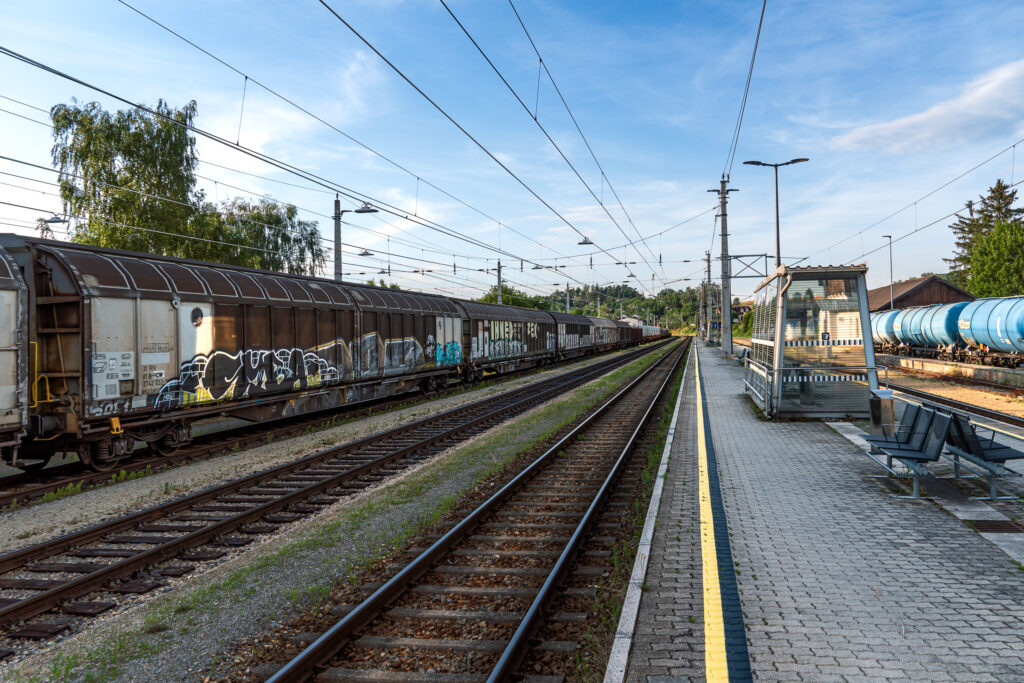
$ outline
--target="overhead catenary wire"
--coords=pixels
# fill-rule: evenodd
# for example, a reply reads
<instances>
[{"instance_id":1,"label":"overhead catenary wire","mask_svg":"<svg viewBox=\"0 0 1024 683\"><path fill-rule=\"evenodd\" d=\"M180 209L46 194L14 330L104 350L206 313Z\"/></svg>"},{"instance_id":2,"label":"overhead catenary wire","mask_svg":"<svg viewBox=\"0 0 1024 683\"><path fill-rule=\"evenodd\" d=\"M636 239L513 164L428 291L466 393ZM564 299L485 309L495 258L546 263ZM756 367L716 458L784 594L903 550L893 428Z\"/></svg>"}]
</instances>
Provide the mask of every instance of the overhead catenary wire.
<instances>
[{"instance_id":1,"label":"overhead catenary wire","mask_svg":"<svg viewBox=\"0 0 1024 683\"><path fill-rule=\"evenodd\" d=\"M71 217L80 220L91 220L113 226L144 232L176 237L182 236L175 233L137 226L131 224L94 218L85 217L72 214L67 214ZM193 236L185 236L192 240L272 254L280 256L286 256L281 252L263 248L225 242L191 235ZM10 202L0 201L0 205L4 205L18 208L46 213L46 209ZM68 235L70 232L55 229L54 232L63 232Z\"/></svg>"},{"instance_id":2,"label":"overhead catenary wire","mask_svg":"<svg viewBox=\"0 0 1024 683\"><path fill-rule=\"evenodd\" d=\"M724 178L729 178L737 149L741 129L752 78L766 8L767 0L763 0L759 22L745 85L739 111L723 173Z\"/></svg>"},{"instance_id":3,"label":"overhead catenary wire","mask_svg":"<svg viewBox=\"0 0 1024 683\"><path fill-rule=\"evenodd\" d=\"M238 75L242 75L246 80L246 84L250 82L349 140L356 145L417 180L417 186L420 182L489 220L500 222L491 215L432 182L393 159L351 135L312 111L247 73L181 34L158 20L135 7L125 0L117 0L123 5L145 19L189 45ZM503 223L510 230L539 246L541 242Z\"/></svg>"},{"instance_id":4,"label":"overhead catenary wire","mask_svg":"<svg viewBox=\"0 0 1024 683\"><path fill-rule=\"evenodd\" d=\"M540 66L542 67L586 147L601 174L602 182L607 184L620 208L639 238L641 234L614 187L597 157L589 141L584 133L573 112L557 84L547 64L543 59L537 46L512 0L508 1L531 46L538 58ZM648 250L653 259L653 253L645 241L644 245Z\"/></svg>"},{"instance_id":5,"label":"overhead catenary wire","mask_svg":"<svg viewBox=\"0 0 1024 683\"><path fill-rule=\"evenodd\" d=\"M917 198L901 208L894 211L864 228L801 259L794 263L799 263L838 246L884 223L907 210L917 206L917 204L942 190L991 162L1009 151L1014 150L1018 144L1024 143L1024 137L983 160L932 190Z\"/></svg>"},{"instance_id":6,"label":"overhead catenary wire","mask_svg":"<svg viewBox=\"0 0 1024 683\"><path fill-rule=\"evenodd\" d=\"M957 209L949 213L926 224L918 226L898 237L891 238L893 243L901 241L915 234L949 219L957 215L961 209ZM877 247L863 252L859 255L848 261L843 262L848 265L852 264L859 259L890 247L887 243ZM1006 187L1009 189L1024 183L1024 178L1022 180Z\"/></svg>"},{"instance_id":7,"label":"overhead catenary wire","mask_svg":"<svg viewBox=\"0 0 1024 683\"><path fill-rule=\"evenodd\" d=\"M161 201L165 201L192 208L196 208L194 204L152 194L103 181L92 180L108 187L131 192ZM120 224L124 227L163 234L175 235L184 239L192 239L225 245L229 243L212 240L207 240L193 235L174 233L168 233L126 224ZM396 259L411 260L447 267L447 262L438 261L394 253L393 255ZM58 183L37 179L1 171L0 174L11 176L54 187L59 187ZM58 170L1 155L0 159L20 163L43 170L59 173ZM32 188L0 182L3 185L7 185L28 191L59 197L59 195ZM268 224L241 216L241 220L257 225L274 229L281 227ZM364 250L366 246L347 243L342 242L342 247L348 247L360 251ZM332 239L321 236L320 240L326 242L333 243ZM99 220L92 217L84 217L74 216L83 220ZM75 174L66 174L72 177L81 179L85 177ZM115 223L100 220L110 225ZM269 253L279 253L263 249ZM47 212L43 209L33 209L37 210ZM472 257L476 261L479 257ZM352 226L349 222L344 224Z\"/></svg>"},{"instance_id":8,"label":"overhead catenary wire","mask_svg":"<svg viewBox=\"0 0 1024 683\"><path fill-rule=\"evenodd\" d=\"M231 246L237 246L269 253L281 254L272 250L248 247L231 243L203 238L193 235L166 232L134 225L69 214L76 219L88 221L92 219L105 224L118 226L140 231L174 236L186 239ZM195 206L189 203L140 191L133 188L127 188L103 181L93 181L116 189L130 191L151 198L190 207ZM449 263L392 252L391 257L401 262L414 261L447 267ZM56 183L0 171L0 174L7 175L54 187L60 186ZM1 155L0 159L20 163L43 170L58 172L54 169ZM59 197L59 195L32 188L6 183L0 183L33 192ZM359 253L366 249L364 245L342 243L342 248L348 247L356 251L350 253ZM534 286L516 282L518 286L534 291L542 295L548 294ZM8 205L47 213L45 209L4 202ZM278 227L243 217L242 220L266 227ZM31 221L19 221L27 225L14 227L36 227ZM400 273L424 273L425 271L421 269L413 271L396 271ZM555 288L558 283L542 283ZM470 269L479 272L485 270L482 268ZM72 177L83 178L75 174L67 174ZM70 235L70 231L55 231ZM333 241L321 236L322 241ZM464 278L468 282L473 282L468 278ZM383 259L376 259L382 263Z\"/></svg>"},{"instance_id":9,"label":"overhead catenary wire","mask_svg":"<svg viewBox=\"0 0 1024 683\"><path fill-rule=\"evenodd\" d=\"M232 142L196 126L180 122L151 108L123 97L3 46L0 46L0 53L51 74L93 90L172 124L177 125L205 138L263 162L269 165L341 194L355 201L368 201L374 203L378 209L435 231L511 258L538 265L535 260L522 257L502 249L498 249L473 237L446 227L436 222L413 216L407 211L384 201L332 181L266 154ZM569 277L580 284L586 284L577 278Z\"/></svg>"},{"instance_id":10,"label":"overhead catenary wire","mask_svg":"<svg viewBox=\"0 0 1024 683\"><path fill-rule=\"evenodd\" d=\"M519 103L554 148L594 199L617 228L643 259L654 274L654 269L633 243L633 241L610 212L581 174L536 116L530 114L529 106L522 99L473 36L455 14L444 0L439 1L466 36L513 96ZM583 237L588 237L571 225L570 226ZM531 38L531 44L534 44ZM540 63L543 64L542 58ZM536 52L535 44L534 48Z\"/></svg>"},{"instance_id":11,"label":"overhead catenary wire","mask_svg":"<svg viewBox=\"0 0 1024 683\"><path fill-rule=\"evenodd\" d=\"M544 206L564 224L582 237L588 237L584 233L565 217L517 174L502 161L424 91L359 32L324 0L319 0L320 4L393 70L400 77L428 102L452 124L521 186Z\"/></svg>"},{"instance_id":12,"label":"overhead catenary wire","mask_svg":"<svg viewBox=\"0 0 1024 683\"><path fill-rule=\"evenodd\" d=\"M51 125L47 123L38 120L6 109L0 108L0 112L47 127L51 127Z\"/></svg>"}]
</instances>

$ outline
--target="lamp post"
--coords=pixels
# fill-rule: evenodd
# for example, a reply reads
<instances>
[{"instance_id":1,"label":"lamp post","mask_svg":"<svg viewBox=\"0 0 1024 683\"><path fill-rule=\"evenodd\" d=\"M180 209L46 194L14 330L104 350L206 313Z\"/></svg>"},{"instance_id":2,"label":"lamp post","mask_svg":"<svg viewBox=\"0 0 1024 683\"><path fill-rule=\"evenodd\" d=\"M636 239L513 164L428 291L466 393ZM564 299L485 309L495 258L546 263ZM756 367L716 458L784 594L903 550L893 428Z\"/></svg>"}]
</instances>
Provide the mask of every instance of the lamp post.
<instances>
[{"instance_id":1,"label":"lamp post","mask_svg":"<svg viewBox=\"0 0 1024 683\"><path fill-rule=\"evenodd\" d=\"M744 164L749 165L770 167L774 168L775 188L776 229L776 267L781 265L780 235L779 220L778 172L778 167L809 161L809 158L797 158L786 162L778 163L767 163L759 161L745 161Z\"/></svg>"},{"instance_id":2,"label":"lamp post","mask_svg":"<svg viewBox=\"0 0 1024 683\"><path fill-rule=\"evenodd\" d=\"M343 214L347 212L362 213L375 213L379 210L365 202L359 207L353 210L351 209L342 210L340 207L340 201L337 194L334 205L334 279L340 283L342 280L342 252L341 221Z\"/></svg>"},{"instance_id":3,"label":"lamp post","mask_svg":"<svg viewBox=\"0 0 1024 683\"><path fill-rule=\"evenodd\" d=\"M890 273L890 311L893 310L894 305L893 288L893 271L892 248L892 235L883 235L883 237L888 238Z\"/></svg>"}]
</instances>

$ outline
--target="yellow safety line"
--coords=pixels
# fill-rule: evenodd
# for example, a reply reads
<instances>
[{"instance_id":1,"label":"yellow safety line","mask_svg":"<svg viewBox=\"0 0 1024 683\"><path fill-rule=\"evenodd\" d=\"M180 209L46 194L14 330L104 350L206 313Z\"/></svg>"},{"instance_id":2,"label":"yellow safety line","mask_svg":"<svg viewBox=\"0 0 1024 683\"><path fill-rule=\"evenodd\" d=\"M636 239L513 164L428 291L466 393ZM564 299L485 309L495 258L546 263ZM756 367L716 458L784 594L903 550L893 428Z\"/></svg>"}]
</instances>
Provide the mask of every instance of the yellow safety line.
<instances>
[{"instance_id":1,"label":"yellow safety line","mask_svg":"<svg viewBox=\"0 0 1024 683\"><path fill-rule=\"evenodd\" d=\"M700 380L699 357L695 347L694 356L697 419L697 439L699 470L700 533L702 558L703 612L705 651L705 676L708 681L729 681L726 653L723 611L721 598L714 523L711 505L703 405L704 399Z\"/></svg>"}]
</instances>

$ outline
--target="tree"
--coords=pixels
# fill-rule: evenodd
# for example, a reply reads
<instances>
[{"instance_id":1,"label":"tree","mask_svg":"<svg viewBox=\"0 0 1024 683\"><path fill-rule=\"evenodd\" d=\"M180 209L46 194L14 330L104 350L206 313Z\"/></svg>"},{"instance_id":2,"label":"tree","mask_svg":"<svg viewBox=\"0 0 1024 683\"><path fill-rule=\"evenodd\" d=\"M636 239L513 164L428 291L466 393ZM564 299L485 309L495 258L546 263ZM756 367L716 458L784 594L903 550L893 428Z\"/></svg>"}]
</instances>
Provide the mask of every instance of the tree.
<instances>
[{"instance_id":1,"label":"tree","mask_svg":"<svg viewBox=\"0 0 1024 683\"><path fill-rule=\"evenodd\" d=\"M549 303L540 297L532 296L528 295L521 291L503 284L502 285L502 304L543 310L547 310L549 307ZM488 303L497 303L497 285L493 285L486 294L476 300Z\"/></svg>"},{"instance_id":2,"label":"tree","mask_svg":"<svg viewBox=\"0 0 1024 683\"><path fill-rule=\"evenodd\" d=\"M978 296L987 297L1016 296L1024 293L1024 221L1000 221L985 235L976 242L972 259L970 282L971 291Z\"/></svg>"},{"instance_id":3,"label":"tree","mask_svg":"<svg viewBox=\"0 0 1024 683\"><path fill-rule=\"evenodd\" d=\"M188 132L198 111L194 100L177 110L160 100L155 108L158 117L136 109L109 113L94 101L80 107L75 99L71 105L57 105L50 111L54 129L53 164L59 170L60 192L65 211L71 219L70 235L73 242L294 273L315 274L326 261L316 222L298 220L296 207L267 200L249 201L238 198L219 207L207 201L203 192L197 189L195 172L198 162L194 138Z\"/></svg>"},{"instance_id":4,"label":"tree","mask_svg":"<svg viewBox=\"0 0 1024 683\"><path fill-rule=\"evenodd\" d=\"M155 109L164 119L134 109L110 114L95 101L79 107L74 99L72 105L57 104L51 111L55 143L52 149L53 164L59 170L60 192L65 212L72 216L72 240L76 242L162 254L181 255L182 235L189 234L190 221L196 209L194 169L197 163L194 139L183 126L192 124L198 106L193 100L177 111L160 99Z\"/></svg>"},{"instance_id":5,"label":"tree","mask_svg":"<svg viewBox=\"0 0 1024 683\"><path fill-rule=\"evenodd\" d=\"M314 274L322 268L326 260L326 253L322 246L316 221L299 221L297 208L292 205L282 205L265 198L255 202L237 198L223 204L222 213L231 244L239 244L249 248L239 248L235 250L233 263L264 269L297 274Z\"/></svg>"},{"instance_id":6,"label":"tree","mask_svg":"<svg viewBox=\"0 0 1024 683\"><path fill-rule=\"evenodd\" d=\"M965 203L966 216L957 214L957 219L950 227L955 236L954 257L944 260L952 266L951 275L961 271L970 271L977 242L991 231L996 224L1002 221L1009 222L1024 216L1024 208L1014 208L1013 204L1016 199L1017 191L1013 190L999 178L994 186L990 188L987 196L979 196L979 202L969 201ZM971 279L969 272L966 280Z\"/></svg>"}]
</instances>

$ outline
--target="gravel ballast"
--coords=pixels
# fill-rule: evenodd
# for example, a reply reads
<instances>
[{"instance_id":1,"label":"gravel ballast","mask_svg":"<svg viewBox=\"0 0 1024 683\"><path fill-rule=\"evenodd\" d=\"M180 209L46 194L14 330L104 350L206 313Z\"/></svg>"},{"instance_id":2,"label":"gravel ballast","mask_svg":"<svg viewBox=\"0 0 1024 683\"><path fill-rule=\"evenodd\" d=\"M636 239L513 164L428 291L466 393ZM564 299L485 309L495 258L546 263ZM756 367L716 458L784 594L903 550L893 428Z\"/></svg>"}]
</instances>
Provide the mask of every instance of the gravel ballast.
<instances>
[{"instance_id":1,"label":"gravel ballast","mask_svg":"<svg viewBox=\"0 0 1024 683\"><path fill-rule=\"evenodd\" d=\"M182 580L97 621L90 629L47 646L24 661L7 666L6 675L12 679L95 680L197 680L231 668L223 655L246 636L272 628L298 606L321 600L336 582L353 576L428 523L468 489L539 440L548 437L618 384L622 370L610 377L587 384L566 397L540 407L507 424L491 430L378 487L338 502L317 516L296 523L225 562ZM306 437L308 450L324 447L320 440L328 436L342 442L419 415L475 400L479 391L389 414L370 418L378 423L371 426L354 423ZM304 454L292 445L297 439L255 450L284 448L286 460ZM247 472L226 467L224 479ZM505 384L481 391L495 393L516 385ZM347 430L345 437L333 435L336 430ZM629 367L631 373L638 371L636 362ZM144 483L158 475L128 484ZM269 466L270 455L260 468Z\"/></svg>"},{"instance_id":2,"label":"gravel ballast","mask_svg":"<svg viewBox=\"0 0 1024 683\"><path fill-rule=\"evenodd\" d=\"M610 354L579 363L518 378L491 386L360 419L321 431L178 467L147 476L90 490L62 499L10 511L0 515L0 547L6 553L122 515L218 484L295 460L326 447L347 442L499 393L562 374L610 358Z\"/></svg>"}]
</instances>

